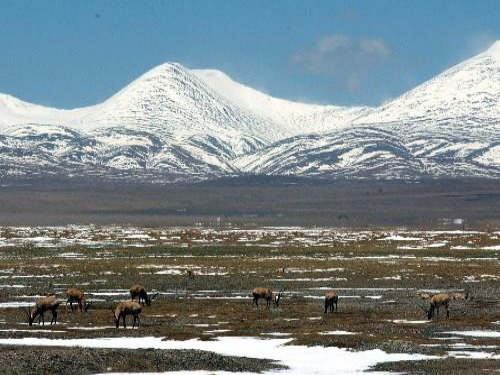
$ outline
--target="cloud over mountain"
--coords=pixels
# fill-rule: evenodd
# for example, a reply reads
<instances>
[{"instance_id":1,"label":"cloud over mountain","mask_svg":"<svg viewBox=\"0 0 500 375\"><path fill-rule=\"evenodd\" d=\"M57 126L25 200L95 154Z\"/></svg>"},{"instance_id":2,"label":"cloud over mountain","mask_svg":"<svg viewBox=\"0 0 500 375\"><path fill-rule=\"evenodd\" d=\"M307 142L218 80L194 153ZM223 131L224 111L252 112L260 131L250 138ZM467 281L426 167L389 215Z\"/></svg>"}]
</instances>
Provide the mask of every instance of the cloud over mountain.
<instances>
[{"instance_id":1,"label":"cloud over mountain","mask_svg":"<svg viewBox=\"0 0 500 375\"><path fill-rule=\"evenodd\" d=\"M383 39L366 37L354 38L341 34L334 34L332 35L324 35L319 38L313 46L302 49L292 54L290 58L293 63L302 69L315 73L325 73L333 76L341 82L351 91L357 91L361 86L365 78L378 70L379 65L390 57L392 53L391 49Z\"/></svg>"}]
</instances>

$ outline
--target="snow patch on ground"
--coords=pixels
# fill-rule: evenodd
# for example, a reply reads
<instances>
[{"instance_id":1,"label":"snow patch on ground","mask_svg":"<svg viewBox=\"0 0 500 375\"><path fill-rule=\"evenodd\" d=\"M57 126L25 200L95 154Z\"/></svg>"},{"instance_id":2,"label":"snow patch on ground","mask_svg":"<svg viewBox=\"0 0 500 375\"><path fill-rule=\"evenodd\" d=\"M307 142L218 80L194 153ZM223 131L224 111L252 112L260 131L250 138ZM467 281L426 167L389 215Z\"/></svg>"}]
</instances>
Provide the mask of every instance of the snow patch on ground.
<instances>
[{"instance_id":1,"label":"snow patch on ground","mask_svg":"<svg viewBox=\"0 0 500 375\"><path fill-rule=\"evenodd\" d=\"M444 332L442 333L446 334L469 337L479 337L496 338L500 338L500 331L450 331L448 332Z\"/></svg>"}]
</instances>

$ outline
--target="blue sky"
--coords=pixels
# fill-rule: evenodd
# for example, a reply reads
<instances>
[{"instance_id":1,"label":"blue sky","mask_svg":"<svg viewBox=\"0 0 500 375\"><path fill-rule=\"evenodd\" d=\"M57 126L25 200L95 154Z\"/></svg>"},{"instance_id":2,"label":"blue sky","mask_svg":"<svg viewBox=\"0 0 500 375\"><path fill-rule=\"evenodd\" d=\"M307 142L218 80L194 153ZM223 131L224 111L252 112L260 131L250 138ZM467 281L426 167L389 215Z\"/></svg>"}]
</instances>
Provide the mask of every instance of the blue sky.
<instances>
[{"instance_id":1,"label":"blue sky","mask_svg":"<svg viewBox=\"0 0 500 375\"><path fill-rule=\"evenodd\" d=\"M147 70L166 61L175 61L192 68L214 68L224 71L236 80L279 97L303 101L349 105L358 104L376 105L398 95L481 50L500 37L500 0L464 1L388 1L268 1L205 0L193 1L49 1L0 0L0 92L7 93L28 101L65 108L84 106L102 101Z\"/></svg>"}]
</instances>

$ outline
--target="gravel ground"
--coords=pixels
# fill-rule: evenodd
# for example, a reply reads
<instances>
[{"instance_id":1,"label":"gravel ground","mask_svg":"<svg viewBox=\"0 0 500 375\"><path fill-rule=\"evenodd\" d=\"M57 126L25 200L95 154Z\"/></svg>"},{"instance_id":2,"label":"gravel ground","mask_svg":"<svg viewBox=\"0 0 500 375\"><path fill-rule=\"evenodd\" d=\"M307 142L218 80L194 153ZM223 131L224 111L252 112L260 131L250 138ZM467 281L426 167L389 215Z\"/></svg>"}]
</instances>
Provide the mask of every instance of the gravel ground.
<instances>
[{"instance_id":1,"label":"gravel ground","mask_svg":"<svg viewBox=\"0 0 500 375\"><path fill-rule=\"evenodd\" d=\"M260 372L264 370L283 368L271 361L218 355L210 352L191 350L126 350L104 349L66 348L38 348L2 347L0 354L0 361L3 365L0 371L3 374L70 374L79 375L112 372L159 372L181 370L221 370L237 372Z\"/></svg>"},{"instance_id":2,"label":"gravel ground","mask_svg":"<svg viewBox=\"0 0 500 375\"><path fill-rule=\"evenodd\" d=\"M420 361L416 362L408 361L385 363L375 366L374 370L379 371L386 371L402 373L411 375L416 374L423 374L436 375L446 373L446 374L461 375L472 375L494 373L499 373L499 360L461 359L441 359L437 360Z\"/></svg>"}]
</instances>

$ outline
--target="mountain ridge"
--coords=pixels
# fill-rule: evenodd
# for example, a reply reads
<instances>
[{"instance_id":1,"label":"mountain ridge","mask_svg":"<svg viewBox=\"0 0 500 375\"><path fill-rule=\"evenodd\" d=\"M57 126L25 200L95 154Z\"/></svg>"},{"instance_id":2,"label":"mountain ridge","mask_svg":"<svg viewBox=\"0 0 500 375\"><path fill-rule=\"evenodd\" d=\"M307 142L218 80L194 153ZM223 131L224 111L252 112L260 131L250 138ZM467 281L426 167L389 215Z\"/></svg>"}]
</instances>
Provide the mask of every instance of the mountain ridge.
<instances>
[{"instance_id":1,"label":"mountain ridge","mask_svg":"<svg viewBox=\"0 0 500 375\"><path fill-rule=\"evenodd\" d=\"M377 107L348 107L300 103L273 97L237 82L222 72L214 70L192 70L175 63L162 64L145 73L103 102L92 106L67 110L45 107L23 101L6 94L0 94L0 175L22 175L38 173L125 175L129 178L141 175L165 176L164 181L202 179L249 173L322 177L380 178L462 177L473 176L500 178L500 40L484 52L450 68L406 93Z\"/></svg>"}]
</instances>

